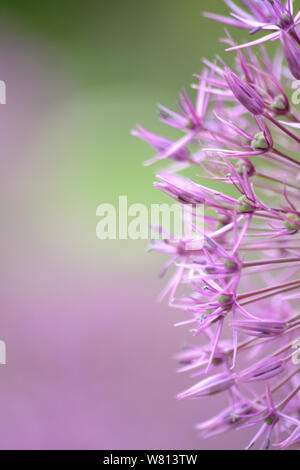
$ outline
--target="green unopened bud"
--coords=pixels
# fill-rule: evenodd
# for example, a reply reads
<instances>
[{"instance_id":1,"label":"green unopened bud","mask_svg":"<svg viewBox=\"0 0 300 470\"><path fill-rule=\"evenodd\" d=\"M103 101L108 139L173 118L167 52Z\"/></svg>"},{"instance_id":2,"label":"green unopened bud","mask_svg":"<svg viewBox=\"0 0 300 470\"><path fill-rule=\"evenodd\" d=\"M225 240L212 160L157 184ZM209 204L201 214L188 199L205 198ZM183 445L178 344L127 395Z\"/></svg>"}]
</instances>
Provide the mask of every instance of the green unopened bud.
<instances>
[{"instance_id":1,"label":"green unopened bud","mask_svg":"<svg viewBox=\"0 0 300 470\"><path fill-rule=\"evenodd\" d=\"M273 102L272 101L271 108L275 110L282 111L286 110L287 106L286 102L283 96L281 95L277 95Z\"/></svg>"},{"instance_id":2,"label":"green unopened bud","mask_svg":"<svg viewBox=\"0 0 300 470\"><path fill-rule=\"evenodd\" d=\"M289 230L293 231L298 230L300 230L300 218L298 215L291 213L290 213L286 215L286 216L288 220L285 221L285 227Z\"/></svg>"},{"instance_id":3,"label":"green unopened bud","mask_svg":"<svg viewBox=\"0 0 300 470\"><path fill-rule=\"evenodd\" d=\"M258 132L260 133L257 133L251 143L251 146L256 149L267 149L269 148L269 144L263 132Z\"/></svg>"},{"instance_id":4,"label":"green unopened bud","mask_svg":"<svg viewBox=\"0 0 300 470\"><path fill-rule=\"evenodd\" d=\"M239 203L238 207L238 211L241 213L251 213L254 211L254 207L246 196L241 196L238 200Z\"/></svg>"}]
</instances>

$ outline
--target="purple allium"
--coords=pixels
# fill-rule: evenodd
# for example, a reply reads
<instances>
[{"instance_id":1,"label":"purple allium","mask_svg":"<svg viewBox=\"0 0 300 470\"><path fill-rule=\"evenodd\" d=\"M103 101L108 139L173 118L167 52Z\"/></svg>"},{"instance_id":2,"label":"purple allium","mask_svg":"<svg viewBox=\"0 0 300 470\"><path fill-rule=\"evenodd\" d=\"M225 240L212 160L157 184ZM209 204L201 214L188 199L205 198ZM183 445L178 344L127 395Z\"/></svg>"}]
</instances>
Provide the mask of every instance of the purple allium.
<instances>
[{"instance_id":1,"label":"purple allium","mask_svg":"<svg viewBox=\"0 0 300 470\"><path fill-rule=\"evenodd\" d=\"M263 114L265 107L264 102L260 95L252 87L242 80L231 70L227 67L224 75L227 83L233 94L238 101L245 106L246 109L251 113L255 115L259 115Z\"/></svg>"},{"instance_id":2,"label":"purple allium","mask_svg":"<svg viewBox=\"0 0 300 470\"><path fill-rule=\"evenodd\" d=\"M252 35L261 32L266 34L246 45L237 46L227 31L224 41L236 55L235 72L219 58L215 61L204 60L204 69L192 86L197 92L195 103L185 90L180 94L176 112L160 106L160 117L162 122L176 129L180 135L176 141L155 135L140 126L132 133L147 142L158 152L149 163L171 161L171 165L158 170L155 187L182 205L205 205L203 243L191 248L187 239L165 239L152 242L152 249L170 257L161 274L173 269L169 282L159 298L167 298L170 306L181 310L183 318L179 325L192 335L189 344L176 356L180 364L179 372L188 372L198 381L187 390L178 394L179 399L200 399L207 395L211 401L217 393L224 397L224 409L214 417L196 426L203 438L235 429L258 426L246 448L283 449L300 446L300 354L298 349L300 332L300 114L289 99L292 80L300 78L300 38L299 34L300 12L294 12L294 0L243 0L241 8L231 0L223 0L231 10L230 18L209 13L204 16L250 31ZM257 49L250 46L278 39L280 48L272 59L262 45ZM191 179L179 173L188 168L195 176ZM285 56L288 69L283 62Z\"/></svg>"},{"instance_id":3,"label":"purple allium","mask_svg":"<svg viewBox=\"0 0 300 470\"><path fill-rule=\"evenodd\" d=\"M281 40L284 53L291 72L296 79L300 80L300 41L298 41L292 36L287 32L282 32L281 36Z\"/></svg>"},{"instance_id":4,"label":"purple allium","mask_svg":"<svg viewBox=\"0 0 300 470\"><path fill-rule=\"evenodd\" d=\"M268 33L259 38L238 46L232 46L229 50L239 49L263 43L269 41L275 41L281 39L281 32L286 32L291 36L300 44L300 37L296 27L300 22L300 12L294 13L294 0L287 0L284 5L281 0L241 0L243 8L238 7L232 0L223 0L231 10L230 17L223 16L210 13L204 13L204 16L223 23L229 25L244 29L248 29L251 36L261 32L266 32Z\"/></svg>"}]
</instances>

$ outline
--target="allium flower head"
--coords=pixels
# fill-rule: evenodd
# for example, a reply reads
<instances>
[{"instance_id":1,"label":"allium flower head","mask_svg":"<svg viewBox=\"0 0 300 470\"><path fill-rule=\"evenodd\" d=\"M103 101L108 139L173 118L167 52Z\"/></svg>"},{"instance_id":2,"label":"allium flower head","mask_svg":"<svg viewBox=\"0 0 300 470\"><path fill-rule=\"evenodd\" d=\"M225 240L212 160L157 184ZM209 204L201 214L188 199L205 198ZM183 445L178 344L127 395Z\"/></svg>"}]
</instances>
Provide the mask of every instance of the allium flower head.
<instances>
[{"instance_id":1,"label":"allium flower head","mask_svg":"<svg viewBox=\"0 0 300 470\"><path fill-rule=\"evenodd\" d=\"M192 337L190 343L177 357L180 364L179 372L191 374L196 383L178 395L179 400L208 398L212 401L217 393L224 397L224 411L196 426L202 438L236 429L258 427L246 448L281 449L300 445L300 356L298 348L300 333L300 113L289 100L291 76L300 79L300 43L298 27L300 16L292 0L242 0L241 7L231 0L224 0L232 12L229 17L206 13L210 18L250 31L251 35L263 33L261 37L242 46L236 45L227 31L225 41L236 54L235 68L229 68L220 57L213 61L204 59L205 68L192 86L197 94L195 101L185 90L179 95L178 112L160 106L160 119L177 130L180 136L174 142L151 133L140 126L133 133L150 144L158 152L149 163L164 164L157 172L155 187L182 205L205 206L202 244L190 246L186 238L153 241L151 248L170 257L162 272L173 271L160 299L167 298L169 305L182 311L183 320L177 326L187 329ZM278 39L279 50L272 58L263 46L249 48L263 42ZM179 174L185 168L195 169L193 178ZM285 57L288 68L282 63ZM170 167L165 163L172 160Z\"/></svg>"},{"instance_id":2,"label":"allium flower head","mask_svg":"<svg viewBox=\"0 0 300 470\"><path fill-rule=\"evenodd\" d=\"M298 41L292 36L286 32L281 33L281 41L284 53L291 72L296 79L300 80L300 41Z\"/></svg>"}]
</instances>

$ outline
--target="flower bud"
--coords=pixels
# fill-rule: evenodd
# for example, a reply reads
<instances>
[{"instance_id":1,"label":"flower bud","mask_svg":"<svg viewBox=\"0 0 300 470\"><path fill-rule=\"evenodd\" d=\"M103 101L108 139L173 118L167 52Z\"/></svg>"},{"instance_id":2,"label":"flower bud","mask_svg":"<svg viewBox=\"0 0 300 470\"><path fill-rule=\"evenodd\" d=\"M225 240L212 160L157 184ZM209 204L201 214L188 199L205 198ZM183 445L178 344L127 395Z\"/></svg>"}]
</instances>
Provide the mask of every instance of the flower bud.
<instances>
[{"instance_id":1,"label":"flower bud","mask_svg":"<svg viewBox=\"0 0 300 470\"><path fill-rule=\"evenodd\" d=\"M254 115L262 115L265 109L265 105L263 100L261 96L252 87L242 80L233 72L227 66L224 75L229 87L234 95L240 103Z\"/></svg>"},{"instance_id":2,"label":"flower bud","mask_svg":"<svg viewBox=\"0 0 300 470\"><path fill-rule=\"evenodd\" d=\"M251 336L264 337L270 337L277 336L285 332L286 328L286 323L282 321L268 320L238 320L232 322L232 326L245 333Z\"/></svg>"},{"instance_id":3,"label":"flower bud","mask_svg":"<svg viewBox=\"0 0 300 470\"><path fill-rule=\"evenodd\" d=\"M268 380L273 377L281 373L284 369L284 361L275 357L264 360L245 370L238 375L237 381L240 382L246 382L244 383L263 380Z\"/></svg>"}]
</instances>

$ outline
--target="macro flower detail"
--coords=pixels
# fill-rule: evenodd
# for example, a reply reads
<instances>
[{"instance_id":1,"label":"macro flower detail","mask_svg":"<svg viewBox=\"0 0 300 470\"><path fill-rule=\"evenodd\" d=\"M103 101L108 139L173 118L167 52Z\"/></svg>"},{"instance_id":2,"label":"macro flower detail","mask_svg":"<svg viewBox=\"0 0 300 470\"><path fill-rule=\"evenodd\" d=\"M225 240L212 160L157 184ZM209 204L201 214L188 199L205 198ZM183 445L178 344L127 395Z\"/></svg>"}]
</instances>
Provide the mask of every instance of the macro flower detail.
<instances>
[{"instance_id":1,"label":"macro flower detail","mask_svg":"<svg viewBox=\"0 0 300 470\"><path fill-rule=\"evenodd\" d=\"M180 373L189 373L196 383L176 396L180 400L222 397L224 409L215 416L195 425L201 437L205 438L233 430L256 427L250 442L245 442L245 448L275 449L300 448L300 365L295 359L295 345L300 336L300 113L289 98L291 79L300 79L300 39L299 34L300 14L292 0L243 0L241 7L231 0L224 0L231 11L230 17L206 13L208 18L263 36L245 44L236 45L227 31L225 41L235 53L235 66L230 67L219 57L215 60L203 59L203 69L192 86L196 95L194 100L185 90L179 95L178 112L160 106L160 120L178 131L178 139L172 140L153 134L140 126L132 133L148 143L158 153L147 163L158 165L154 186L179 204L204 207L204 223L199 243L191 246L186 238L153 240L150 248L169 257L162 272L162 278L168 271L169 279L159 299L167 299L168 305L181 311L183 320L175 324L190 334L189 344L177 355ZM275 40L279 48L273 57L261 43ZM197 221L192 213L194 226Z\"/></svg>"}]
</instances>

